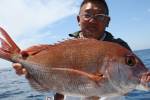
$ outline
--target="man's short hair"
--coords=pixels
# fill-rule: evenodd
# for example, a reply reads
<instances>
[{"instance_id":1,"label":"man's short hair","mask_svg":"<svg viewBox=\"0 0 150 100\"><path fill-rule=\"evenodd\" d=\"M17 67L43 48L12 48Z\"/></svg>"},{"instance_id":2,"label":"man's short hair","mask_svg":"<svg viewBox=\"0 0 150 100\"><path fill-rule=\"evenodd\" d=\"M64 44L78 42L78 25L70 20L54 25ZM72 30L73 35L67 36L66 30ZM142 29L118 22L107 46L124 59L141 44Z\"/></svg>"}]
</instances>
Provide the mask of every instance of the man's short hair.
<instances>
[{"instance_id":1,"label":"man's short hair","mask_svg":"<svg viewBox=\"0 0 150 100\"><path fill-rule=\"evenodd\" d=\"M109 15L109 10L107 4L105 0L83 0L83 1L80 6L80 10L81 9L83 5L89 2L96 3L96 4L100 4L100 3L104 5L105 9L105 14L108 15Z\"/></svg>"}]
</instances>

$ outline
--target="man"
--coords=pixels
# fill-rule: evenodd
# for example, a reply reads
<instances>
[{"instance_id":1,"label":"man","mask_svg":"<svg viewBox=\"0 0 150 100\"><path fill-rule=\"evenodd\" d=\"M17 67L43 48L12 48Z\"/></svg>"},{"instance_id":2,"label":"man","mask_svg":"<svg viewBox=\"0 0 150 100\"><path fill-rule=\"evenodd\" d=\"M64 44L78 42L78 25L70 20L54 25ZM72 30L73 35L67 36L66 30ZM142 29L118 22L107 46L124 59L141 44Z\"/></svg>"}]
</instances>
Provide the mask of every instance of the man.
<instances>
[{"instance_id":1,"label":"man","mask_svg":"<svg viewBox=\"0 0 150 100\"><path fill-rule=\"evenodd\" d=\"M124 47L130 50L131 50L127 43L123 41L123 40L119 38L120 39L114 39L114 37L109 32L105 31L106 27L108 27L109 23L110 20L108 7L105 1L106 0L84 0L81 5L80 7L80 11L78 17L77 15L77 20L79 25L81 29L81 30L72 34L69 34L70 37L79 38L93 38L102 41L106 41L113 42L119 44ZM14 63L13 66L16 70L16 72L18 75L27 74L27 73L26 69L22 68L23 67L19 64L18 63ZM54 100L63 100L64 98L64 96L60 94L56 93L55 97L54 95ZM94 97L90 100L97 100L100 98L98 97ZM150 77L146 79L147 81L149 80L150 82ZM114 98L116 99L118 100L118 98ZM89 99L88 97L87 99ZM108 98L106 99L108 100Z\"/></svg>"}]
</instances>

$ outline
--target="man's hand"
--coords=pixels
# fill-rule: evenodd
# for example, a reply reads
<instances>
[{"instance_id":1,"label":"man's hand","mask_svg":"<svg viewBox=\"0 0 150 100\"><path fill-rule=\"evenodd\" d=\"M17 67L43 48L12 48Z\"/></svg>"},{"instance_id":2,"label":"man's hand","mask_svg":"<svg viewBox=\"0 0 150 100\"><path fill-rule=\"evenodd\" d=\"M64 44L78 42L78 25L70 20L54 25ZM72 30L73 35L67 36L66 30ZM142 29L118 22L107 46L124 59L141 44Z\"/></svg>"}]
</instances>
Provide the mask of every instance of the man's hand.
<instances>
[{"instance_id":1,"label":"man's hand","mask_svg":"<svg viewBox=\"0 0 150 100\"><path fill-rule=\"evenodd\" d=\"M15 70L16 70L16 74L19 75L27 75L27 70L24 68L23 67L20 63L13 63L12 65Z\"/></svg>"},{"instance_id":2,"label":"man's hand","mask_svg":"<svg viewBox=\"0 0 150 100\"><path fill-rule=\"evenodd\" d=\"M12 65L15 70L17 75L26 75L26 77L28 73L26 69L19 63L13 63ZM22 56L22 57L26 59L26 57L28 57L30 53L29 50L25 50L20 52Z\"/></svg>"},{"instance_id":3,"label":"man's hand","mask_svg":"<svg viewBox=\"0 0 150 100\"><path fill-rule=\"evenodd\" d=\"M143 81L146 82L150 82L150 71L146 73L145 73L143 77L142 78Z\"/></svg>"}]
</instances>

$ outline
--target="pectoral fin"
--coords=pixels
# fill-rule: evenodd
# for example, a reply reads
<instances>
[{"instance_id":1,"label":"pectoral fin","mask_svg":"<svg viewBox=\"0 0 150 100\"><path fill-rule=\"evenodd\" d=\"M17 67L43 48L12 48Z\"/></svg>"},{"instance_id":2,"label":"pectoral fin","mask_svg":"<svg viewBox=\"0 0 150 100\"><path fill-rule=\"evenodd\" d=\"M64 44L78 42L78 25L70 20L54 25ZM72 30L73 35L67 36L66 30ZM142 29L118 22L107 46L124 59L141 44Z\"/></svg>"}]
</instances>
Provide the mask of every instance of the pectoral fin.
<instances>
[{"instance_id":1,"label":"pectoral fin","mask_svg":"<svg viewBox=\"0 0 150 100\"><path fill-rule=\"evenodd\" d=\"M87 72L75 69L67 68L52 68L52 70L53 70L57 71L55 70L60 71L64 71L69 72L73 74L76 74L87 77L92 80L95 81L99 81L105 78L102 76L104 75L100 74L102 75L98 74L87 73Z\"/></svg>"},{"instance_id":2,"label":"pectoral fin","mask_svg":"<svg viewBox=\"0 0 150 100\"><path fill-rule=\"evenodd\" d=\"M90 97L82 97L81 100L99 100L101 98L96 96L92 96Z\"/></svg>"}]
</instances>

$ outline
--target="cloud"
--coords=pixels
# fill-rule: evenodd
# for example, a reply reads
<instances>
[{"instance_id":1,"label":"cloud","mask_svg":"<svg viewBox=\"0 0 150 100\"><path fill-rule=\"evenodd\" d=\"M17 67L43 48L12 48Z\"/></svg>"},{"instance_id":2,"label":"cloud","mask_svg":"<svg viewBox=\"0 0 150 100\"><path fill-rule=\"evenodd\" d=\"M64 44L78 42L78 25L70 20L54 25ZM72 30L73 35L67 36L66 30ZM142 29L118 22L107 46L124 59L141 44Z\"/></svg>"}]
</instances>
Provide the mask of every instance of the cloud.
<instances>
[{"instance_id":1,"label":"cloud","mask_svg":"<svg viewBox=\"0 0 150 100\"><path fill-rule=\"evenodd\" d=\"M1 0L0 3L0 26L4 27L8 32L12 34L12 36L17 36L23 34L32 30L32 33L38 30L39 30L49 24L51 24L63 18L73 14L76 13L76 8L75 1L77 0L58 0L60 1L54 0Z\"/></svg>"},{"instance_id":2,"label":"cloud","mask_svg":"<svg viewBox=\"0 0 150 100\"><path fill-rule=\"evenodd\" d=\"M44 28L48 26L46 25L51 25L56 22L64 18L74 14L77 13L78 7L79 9L78 0L0 0L0 27L3 27L21 48L25 48L30 46L34 44L40 43L44 43L43 40L47 41L48 42L50 38L52 42L53 41L62 37L57 35L51 34L51 33L48 29L41 34L40 33L41 30L46 29ZM0 61L0 62L4 62L2 61Z\"/></svg>"},{"instance_id":3,"label":"cloud","mask_svg":"<svg viewBox=\"0 0 150 100\"><path fill-rule=\"evenodd\" d=\"M55 42L57 42L57 41L62 39L62 36L58 34L52 34L52 32L48 31L41 34L42 33L34 33L31 35L25 34L27 35L23 35L24 38L20 39L19 43L16 44L22 49L27 49L25 48L29 47L33 45L42 44L51 44Z\"/></svg>"}]
</instances>

